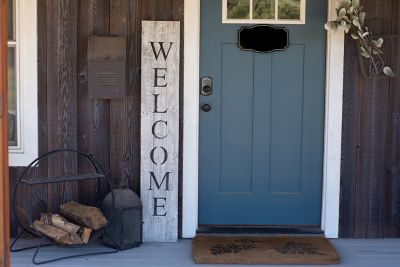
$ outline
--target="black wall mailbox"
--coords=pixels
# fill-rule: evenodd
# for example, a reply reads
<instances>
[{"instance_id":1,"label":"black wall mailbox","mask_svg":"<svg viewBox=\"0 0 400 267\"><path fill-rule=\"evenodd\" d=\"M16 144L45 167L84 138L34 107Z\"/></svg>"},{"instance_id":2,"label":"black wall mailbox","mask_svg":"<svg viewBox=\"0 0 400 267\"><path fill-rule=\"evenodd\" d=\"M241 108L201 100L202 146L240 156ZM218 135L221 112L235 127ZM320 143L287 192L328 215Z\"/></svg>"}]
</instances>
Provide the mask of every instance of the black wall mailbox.
<instances>
[{"instance_id":1,"label":"black wall mailbox","mask_svg":"<svg viewBox=\"0 0 400 267\"><path fill-rule=\"evenodd\" d=\"M126 84L126 37L114 37L90 36L88 42L88 90L90 98L99 98L108 99L125 97L127 95Z\"/></svg>"},{"instance_id":2,"label":"black wall mailbox","mask_svg":"<svg viewBox=\"0 0 400 267\"><path fill-rule=\"evenodd\" d=\"M284 28L267 25L256 25L249 27L243 27L239 30L238 35L238 45L241 50L267 53L275 51L285 50L288 46L288 31Z\"/></svg>"}]
</instances>

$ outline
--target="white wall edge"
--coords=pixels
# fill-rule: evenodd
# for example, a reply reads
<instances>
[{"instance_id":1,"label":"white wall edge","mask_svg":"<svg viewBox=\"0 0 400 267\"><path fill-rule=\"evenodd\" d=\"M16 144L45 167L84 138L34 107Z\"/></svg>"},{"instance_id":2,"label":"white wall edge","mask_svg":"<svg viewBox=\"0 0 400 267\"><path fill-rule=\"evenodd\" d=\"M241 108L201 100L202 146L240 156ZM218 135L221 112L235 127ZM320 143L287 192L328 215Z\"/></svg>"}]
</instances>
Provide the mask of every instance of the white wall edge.
<instances>
[{"instance_id":1,"label":"white wall edge","mask_svg":"<svg viewBox=\"0 0 400 267\"><path fill-rule=\"evenodd\" d=\"M344 33L340 31L336 32L328 31L327 35L326 84L325 125L324 164L324 177L323 190L322 213L321 226L324 231L327 238L337 238L339 234L340 187L341 148L342 130L343 85L344 51ZM336 1L329 0L328 20L335 19L335 11Z\"/></svg>"},{"instance_id":2,"label":"white wall edge","mask_svg":"<svg viewBox=\"0 0 400 267\"><path fill-rule=\"evenodd\" d=\"M18 1L18 25L19 29L17 30L18 36L18 47L20 55L18 64L19 68L19 85L20 99L19 105L21 125L20 144L20 149L16 150L9 149L9 166L26 166L38 156L38 104L37 95L38 91L37 76L37 18L37 0L31 0L29 1Z\"/></svg>"},{"instance_id":3,"label":"white wall edge","mask_svg":"<svg viewBox=\"0 0 400 267\"><path fill-rule=\"evenodd\" d=\"M198 224L198 170L199 116L199 73L200 37L200 0L185 0L184 3L184 105L183 140L183 183L182 224L182 238L191 238L195 236Z\"/></svg>"},{"instance_id":4,"label":"white wall edge","mask_svg":"<svg viewBox=\"0 0 400 267\"><path fill-rule=\"evenodd\" d=\"M183 215L182 238L191 238L195 236L198 223L198 171L199 99L198 86L199 82L200 30L200 0L185 0L184 37L184 104L183 179ZM337 238L339 231L340 180L340 173L342 126L343 82L344 50L344 34L340 32L328 32L327 45L326 97L325 118L323 189L321 221L321 227L327 238ZM336 4L336 0L328 0L329 8L329 18L333 18Z\"/></svg>"}]
</instances>

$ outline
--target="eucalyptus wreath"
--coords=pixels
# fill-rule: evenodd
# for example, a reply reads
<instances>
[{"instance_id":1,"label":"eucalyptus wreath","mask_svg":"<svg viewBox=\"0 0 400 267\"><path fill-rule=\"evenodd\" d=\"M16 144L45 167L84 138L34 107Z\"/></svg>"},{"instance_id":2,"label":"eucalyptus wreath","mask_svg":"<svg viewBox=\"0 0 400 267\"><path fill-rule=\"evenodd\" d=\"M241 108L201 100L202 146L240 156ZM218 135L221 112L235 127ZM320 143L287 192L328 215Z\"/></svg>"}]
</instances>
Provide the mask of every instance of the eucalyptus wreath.
<instances>
[{"instance_id":1,"label":"eucalyptus wreath","mask_svg":"<svg viewBox=\"0 0 400 267\"><path fill-rule=\"evenodd\" d=\"M371 77L376 77L381 73L385 74L386 76L393 77L395 76L394 72L390 66L384 64L382 46L384 41L383 38L373 38L373 35L365 25L366 12L363 10L363 6L360 5L360 0L338 0L338 7L336 8L337 18L332 21L328 21L325 25L325 29L332 30L342 29L346 34L350 34L352 39L357 40L358 46L361 56L368 60L368 72Z\"/></svg>"}]
</instances>

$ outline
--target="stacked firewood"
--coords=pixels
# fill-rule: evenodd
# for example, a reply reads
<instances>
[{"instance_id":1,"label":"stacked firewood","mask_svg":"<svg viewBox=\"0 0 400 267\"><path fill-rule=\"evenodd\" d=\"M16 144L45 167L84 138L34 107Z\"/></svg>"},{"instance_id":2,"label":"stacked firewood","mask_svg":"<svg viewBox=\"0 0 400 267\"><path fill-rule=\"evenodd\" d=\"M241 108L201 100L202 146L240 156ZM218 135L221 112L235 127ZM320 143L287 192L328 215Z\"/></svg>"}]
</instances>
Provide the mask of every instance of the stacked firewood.
<instances>
[{"instance_id":1,"label":"stacked firewood","mask_svg":"<svg viewBox=\"0 0 400 267\"><path fill-rule=\"evenodd\" d=\"M107 221L100 209L90 206L85 205L72 201L60 206L60 214L45 213L41 214L40 220L36 220L32 225L33 228L56 243L64 245L74 245L85 244L89 241L92 231L100 229L106 225Z\"/></svg>"}]
</instances>

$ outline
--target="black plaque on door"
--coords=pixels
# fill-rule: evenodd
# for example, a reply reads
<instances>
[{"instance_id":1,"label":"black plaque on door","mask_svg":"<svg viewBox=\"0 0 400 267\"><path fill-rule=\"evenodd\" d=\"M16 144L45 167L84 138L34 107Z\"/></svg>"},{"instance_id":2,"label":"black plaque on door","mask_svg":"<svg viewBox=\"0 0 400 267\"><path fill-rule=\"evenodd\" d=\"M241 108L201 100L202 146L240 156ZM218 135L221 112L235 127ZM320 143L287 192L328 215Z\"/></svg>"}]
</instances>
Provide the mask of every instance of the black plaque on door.
<instances>
[{"instance_id":1,"label":"black plaque on door","mask_svg":"<svg viewBox=\"0 0 400 267\"><path fill-rule=\"evenodd\" d=\"M288 31L284 28L280 27L276 27L268 25L256 25L254 26L246 27L242 27L238 32L238 45L241 50L248 51L252 51L256 52L267 53L275 51L280 51L285 50L288 46Z\"/></svg>"}]
</instances>

